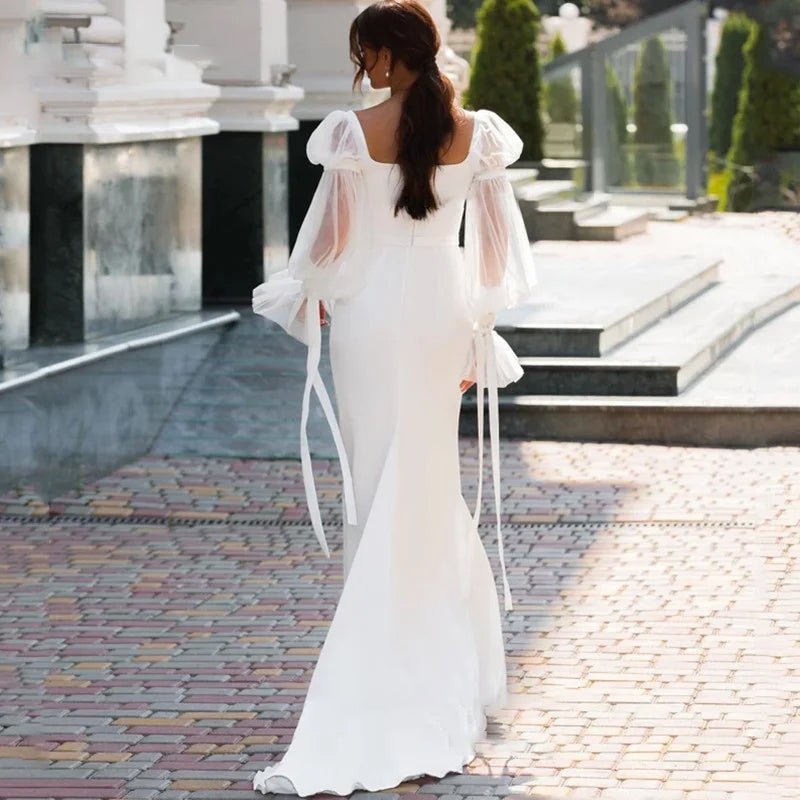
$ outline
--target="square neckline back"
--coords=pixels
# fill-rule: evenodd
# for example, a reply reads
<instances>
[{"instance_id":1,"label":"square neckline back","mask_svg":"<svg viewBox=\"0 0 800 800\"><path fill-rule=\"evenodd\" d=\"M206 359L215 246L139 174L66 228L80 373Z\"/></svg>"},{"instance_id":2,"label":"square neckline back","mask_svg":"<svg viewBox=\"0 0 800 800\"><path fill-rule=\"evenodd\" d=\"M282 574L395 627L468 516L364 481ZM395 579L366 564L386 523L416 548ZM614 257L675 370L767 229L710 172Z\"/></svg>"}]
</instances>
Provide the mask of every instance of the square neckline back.
<instances>
[{"instance_id":1,"label":"square neckline back","mask_svg":"<svg viewBox=\"0 0 800 800\"><path fill-rule=\"evenodd\" d=\"M398 162L384 162L373 159L370 153L364 130L353 108L346 110L352 117L362 142L366 160L375 165L392 167L399 166ZM436 168L455 167L460 167L468 164L472 158L474 145L476 139L477 129L479 124L478 111L475 111L473 115L473 125L467 154L462 161L446 164L438 164Z\"/></svg>"}]
</instances>

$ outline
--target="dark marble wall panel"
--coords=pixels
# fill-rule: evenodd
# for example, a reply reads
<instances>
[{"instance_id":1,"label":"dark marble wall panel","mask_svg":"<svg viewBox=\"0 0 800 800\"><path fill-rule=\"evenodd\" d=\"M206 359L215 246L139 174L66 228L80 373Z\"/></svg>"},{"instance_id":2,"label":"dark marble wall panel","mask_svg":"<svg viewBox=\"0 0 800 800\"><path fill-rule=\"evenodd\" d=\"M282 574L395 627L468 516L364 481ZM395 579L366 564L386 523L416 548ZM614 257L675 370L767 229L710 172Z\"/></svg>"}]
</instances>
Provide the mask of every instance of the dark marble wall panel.
<instances>
[{"instance_id":1,"label":"dark marble wall panel","mask_svg":"<svg viewBox=\"0 0 800 800\"><path fill-rule=\"evenodd\" d=\"M306 154L306 145L311 132L319 125L319 120L302 120L298 130L292 131L288 136L289 185L288 197L289 205L289 245L293 247L301 224L308 209L315 190L323 171L321 166L311 164L308 160Z\"/></svg>"},{"instance_id":2,"label":"dark marble wall panel","mask_svg":"<svg viewBox=\"0 0 800 800\"><path fill-rule=\"evenodd\" d=\"M84 222L83 181L84 149L82 145L60 144L34 145L30 150L31 210L30 236L31 280L31 342L48 343L78 342L84 339L84 298L83 283Z\"/></svg>"},{"instance_id":3,"label":"dark marble wall panel","mask_svg":"<svg viewBox=\"0 0 800 800\"><path fill-rule=\"evenodd\" d=\"M29 341L30 276L29 271L29 149L25 147L0 149L0 365L3 350L27 348Z\"/></svg>"},{"instance_id":4,"label":"dark marble wall panel","mask_svg":"<svg viewBox=\"0 0 800 800\"><path fill-rule=\"evenodd\" d=\"M203 144L203 298L205 302L245 302L250 300L252 287L258 283L262 270L264 235L263 157L262 146L263 134L259 132L224 132L212 137L206 137Z\"/></svg>"},{"instance_id":5,"label":"dark marble wall panel","mask_svg":"<svg viewBox=\"0 0 800 800\"><path fill-rule=\"evenodd\" d=\"M166 316L176 309L179 297L181 311L199 307L199 286L194 287L198 304L191 306L192 280L200 279L197 264L200 242L199 204L192 192L199 192L199 172L198 145L196 141L171 140L94 146L86 146L84 173L86 242L84 274L85 324L87 338L118 331Z\"/></svg>"},{"instance_id":6,"label":"dark marble wall panel","mask_svg":"<svg viewBox=\"0 0 800 800\"><path fill-rule=\"evenodd\" d=\"M265 276L286 266L289 254L288 242L289 238L288 211L288 132L264 133L263 140L263 162L264 228L265 232L264 241L263 262L264 270L257 283L262 282Z\"/></svg>"},{"instance_id":7,"label":"dark marble wall panel","mask_svg":"<svg viewBox=\"0 0 800 800\"><path fill-rule=\"evenodd\" d=\"M78 342L138 327L180 312L201 309L200 202L200 140L191 139L100 145L35 145L31 158L31 321L33 340L42 343Z\"/></svg>"},{"instance_id":8,"label":"dark marble wall panel","mask_svg":"<svg viewBox=\"0 0 800 800\"><path fill-rule=\"evenodd\" d=\"M216 136L205 138L203 145L203 298L208 303L251 303L252 288L262 282L266 273L285 267L288 257L288 205L287 133L224 132Z\"/></svg>"},{"instance_id":9,"label":"dark marble wall panel","mask_svg":"<svg viewBox=\"0 0 800 800\"><path fill-rule=\"evenodd\" d=\"M216 327L154 345L133 349L0 392L0 491L30 484L46 501L64 492L79 488L82 482L96 478L147 453L176 400L211 349L225 332L223 327Z\"/></svg>"}]
</instances>

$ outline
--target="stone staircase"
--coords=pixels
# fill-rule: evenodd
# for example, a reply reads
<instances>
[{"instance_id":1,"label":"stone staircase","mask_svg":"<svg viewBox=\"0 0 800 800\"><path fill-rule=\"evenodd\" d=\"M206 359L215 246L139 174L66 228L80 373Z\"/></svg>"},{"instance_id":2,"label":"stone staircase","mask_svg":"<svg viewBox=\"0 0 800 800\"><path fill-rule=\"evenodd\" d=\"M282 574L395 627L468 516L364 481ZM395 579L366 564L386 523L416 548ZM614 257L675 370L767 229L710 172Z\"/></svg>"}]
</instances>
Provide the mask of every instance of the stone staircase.
<instances>
[{"instance_id":1,"label":"stone staircase","mask_svg":"<svg viewBox=\"0 0 800 800\"><path fill-rule=\"evenodd\" d=\"M638 257L639 261L581 264L541 254L537 258L539 296L534 304L498 314L497 328L519 356L525 375L501 392L501 431L507 437L739 446L800 443L800 332L786 337L786 326L770 338L770 325L786 314L800 314L800 275L768 274L720 280L720 259L710 256ZM751 348L751 356L739 359L741 387L727 374L723 383L714 379L715 368L733 353ZM464 397L462 433L475 435L474 392ZM757 391L748 385L751 372L766 361L772 364ZM771 383L792 376L773 394Z\"/></svg>"},{"instance_id":2,"label":"stone staircase","mask_svg":"<svg viewBox=\"0 0 800 800\"><path fill-rule=\"evenodd\" d=\"M678 221L693 213L712 211L716 208L717 198L711 197L689 200L674 194L583 192L579 190L587 164L579 159L544 159L533 166L511 168L514 190L522 212L530 240L576 240L619 241L646 230L649 219L663 221Z\"/></svg>"},{"instance_id":3,"label":"stone staircase","mask_svg":"<svg viewBox=\"0 0 800 800\"><path fill-rule=\"evenodd\" d=\"M520 183L515 188L515 194L519 203L529 237L533 241L547 239L590 240L619 240L646 230L649 211L612 203L612 196L606 193L579 193L573 180L565 179L554 179Z\"/></svg>"}]
</instances>

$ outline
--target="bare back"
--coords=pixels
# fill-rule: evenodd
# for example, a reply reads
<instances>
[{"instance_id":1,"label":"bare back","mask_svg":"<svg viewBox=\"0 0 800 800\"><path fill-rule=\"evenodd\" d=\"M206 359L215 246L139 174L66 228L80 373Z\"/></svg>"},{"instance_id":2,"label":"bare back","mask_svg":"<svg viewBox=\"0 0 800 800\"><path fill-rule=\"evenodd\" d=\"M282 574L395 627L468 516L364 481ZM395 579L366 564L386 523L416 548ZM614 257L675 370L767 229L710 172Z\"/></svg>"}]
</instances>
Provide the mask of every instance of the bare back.
<instances>
[{"instance_id":1,"label":"bare back","mask_svg":"<svg viewBox=\"0 0 800 800\"><path fill-rule=\"evenodd\" d=\"M372 107L358 110L354 112L360 122L370 157L375 161L386 163L396 163L397 155L395 137L401 113L400 103L391 99ZM453 138L448 147L439 154L439 164L458 164L467 158L475 124L474 112L469 112L460 107L455 107L455 129Z\"/></svg>"}]
</instances>

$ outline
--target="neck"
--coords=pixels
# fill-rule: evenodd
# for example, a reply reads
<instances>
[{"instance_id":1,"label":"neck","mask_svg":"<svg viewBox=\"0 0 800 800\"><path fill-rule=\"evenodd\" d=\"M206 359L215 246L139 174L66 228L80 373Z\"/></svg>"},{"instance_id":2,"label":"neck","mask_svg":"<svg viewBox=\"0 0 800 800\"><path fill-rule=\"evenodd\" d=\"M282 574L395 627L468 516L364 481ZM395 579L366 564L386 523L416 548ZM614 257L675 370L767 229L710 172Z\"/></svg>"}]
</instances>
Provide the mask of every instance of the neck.
<instances>
[{"instance_id":1,"label":"neck","mask_svg":"<svg viewBox=\"0 0 800 800\"><path fill-rule=\"evenodd\" d=\"M390 86L390 96L399 98L405 95L410 87L418 77L418 75L411 75L408 79L404 79Z\"/></svg>"}]
</instances>

